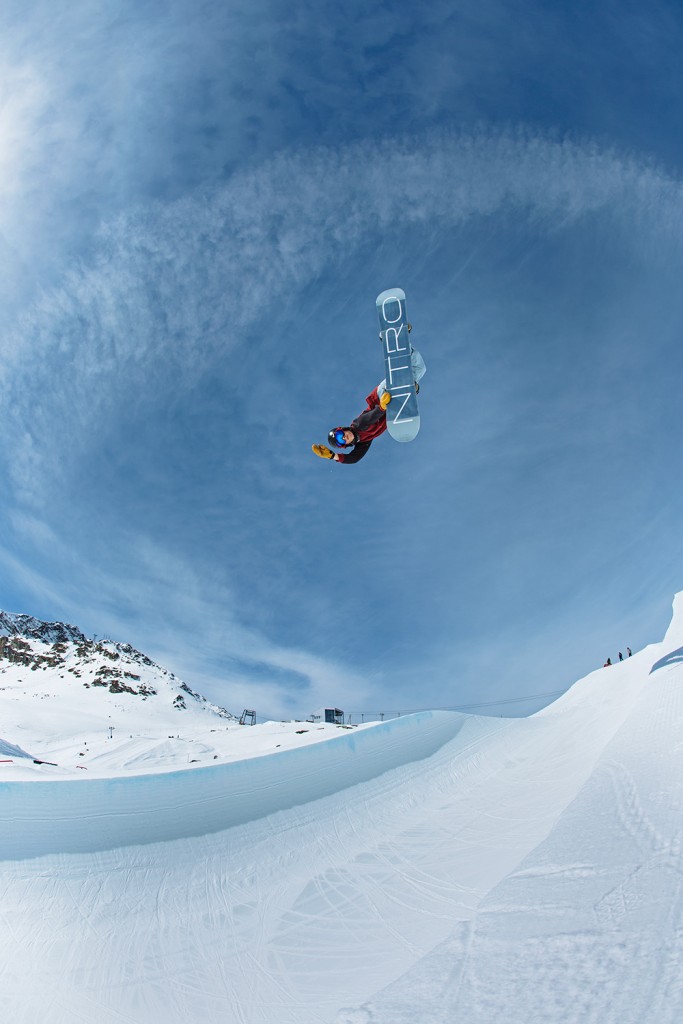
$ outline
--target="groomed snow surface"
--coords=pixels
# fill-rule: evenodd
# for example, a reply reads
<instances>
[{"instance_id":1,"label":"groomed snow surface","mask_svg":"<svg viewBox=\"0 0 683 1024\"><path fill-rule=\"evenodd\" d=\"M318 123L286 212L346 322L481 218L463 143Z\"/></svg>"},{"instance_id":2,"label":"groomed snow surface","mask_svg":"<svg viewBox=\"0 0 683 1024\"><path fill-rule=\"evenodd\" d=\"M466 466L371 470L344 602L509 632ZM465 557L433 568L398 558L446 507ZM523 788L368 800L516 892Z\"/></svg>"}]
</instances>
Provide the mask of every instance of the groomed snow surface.
<instances>
[{"instance_id":1,"label":"groomed snow surface","mask_svg":"<svg viewBox=\"0 0 683 1024\"><path fill-rule=\"evenodd\" d=\"M0 779L0 1005L11 1024L309 1024L546 1024L678 1024L683 1015L683 602L679 594L666 638L624 662L592 673L546 710L528 719L485 718L441 711L416 715L267 756L176 771L107 777ZM4 736L16 756L17 736Z\"/></svg>"}]
</instances>

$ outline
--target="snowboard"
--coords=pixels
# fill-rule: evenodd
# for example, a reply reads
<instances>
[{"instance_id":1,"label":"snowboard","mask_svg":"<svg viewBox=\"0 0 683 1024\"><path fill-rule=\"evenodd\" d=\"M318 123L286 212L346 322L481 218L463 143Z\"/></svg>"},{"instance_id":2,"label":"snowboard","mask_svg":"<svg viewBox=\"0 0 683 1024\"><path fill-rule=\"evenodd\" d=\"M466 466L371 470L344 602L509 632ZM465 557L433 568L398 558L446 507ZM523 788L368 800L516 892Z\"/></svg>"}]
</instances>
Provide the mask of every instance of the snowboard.
<instances>
[{"instance_id":1,"label":"snowboard","mask_svg":"<svg viewBox=\"0 0 683 1024\"><path fill-rule=\"evenodd\" d=\"M384 290L377 298L376 303L380 324L380 336L384 353L386 386L392 396L386 411L388 433L399 442L411 442L419 431L420 419L411 359L411 352L404 291L399 288Z\"/></svg>"}]
</instances>

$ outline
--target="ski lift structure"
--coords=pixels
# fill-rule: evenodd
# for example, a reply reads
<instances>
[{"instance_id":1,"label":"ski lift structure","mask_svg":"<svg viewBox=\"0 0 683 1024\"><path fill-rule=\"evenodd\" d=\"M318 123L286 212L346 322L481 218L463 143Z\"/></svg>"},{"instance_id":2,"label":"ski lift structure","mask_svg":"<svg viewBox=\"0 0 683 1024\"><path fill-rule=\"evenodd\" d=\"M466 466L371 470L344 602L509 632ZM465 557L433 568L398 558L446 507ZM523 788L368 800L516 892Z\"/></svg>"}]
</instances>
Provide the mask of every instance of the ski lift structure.
<instances>
[{"instance_id":1,"label":"ski lift structure","mask_svg":"<svg viewBox=\"0 0 683 1024\"><path fill-rule=\"evenodd\" d=\"M344 711L337 708L322 708L312 713L308 720L311 722L324 722L328 724L344 725Z\"/></svg>"}]
</instances>

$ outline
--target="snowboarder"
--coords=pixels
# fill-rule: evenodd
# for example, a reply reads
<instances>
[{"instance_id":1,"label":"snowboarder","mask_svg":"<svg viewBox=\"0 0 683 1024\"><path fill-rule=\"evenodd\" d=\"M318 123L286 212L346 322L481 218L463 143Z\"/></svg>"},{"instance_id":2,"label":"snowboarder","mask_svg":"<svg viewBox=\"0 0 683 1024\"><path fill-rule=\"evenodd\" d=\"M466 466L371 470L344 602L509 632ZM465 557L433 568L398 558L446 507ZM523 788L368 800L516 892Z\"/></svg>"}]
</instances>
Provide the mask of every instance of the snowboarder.
<instances>
[{"instance_id":1,"label":"snowboarder","mask_svg":"<svg viewBox=\"0 0 683 1024\"><path fill-rule=\"evenodd\" d=\"M367 453L373 440L387 430L386 409L391 400L391 395L384 379L366 398L367 408L347 427L336 427L328 433L328 443L335 448L351 448L351 452L335 452L325 445L313 444L312 451L320 457L342 463L352 464L361 460ZM419 381L427 370L418 350L411 350L411 360L416 391L419 391Z\"/></svg>"}]
</instances>

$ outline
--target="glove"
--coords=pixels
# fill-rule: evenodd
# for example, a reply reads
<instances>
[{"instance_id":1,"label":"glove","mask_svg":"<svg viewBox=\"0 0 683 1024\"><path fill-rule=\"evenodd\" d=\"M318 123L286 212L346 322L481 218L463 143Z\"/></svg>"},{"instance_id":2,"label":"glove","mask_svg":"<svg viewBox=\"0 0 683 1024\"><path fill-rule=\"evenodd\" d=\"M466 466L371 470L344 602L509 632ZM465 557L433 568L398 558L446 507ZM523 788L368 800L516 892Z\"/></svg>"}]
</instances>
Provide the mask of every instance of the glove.
<instances>
[{"instance_id":1,"label":"glove","mask_svg":"<svg viewBox=\"0 0 683 1024\"><path fill-rule=\"evenodd\" d=\"M380 405L383 410L386 409L391 400L391 395L389 391L386 391L380 399Z\"/></svg>"},{"instance_id":2,"label":"glove","mask_svg":"<svg viewBox=\"0 0 683 1024\"><path fill-rule=\"evenodd\" d=\"M334 459L334 453L330 449L323 445L317 444L312 444L312 451L317 455L322 458L329 459Z\"/></svg>"}]
</instances>

